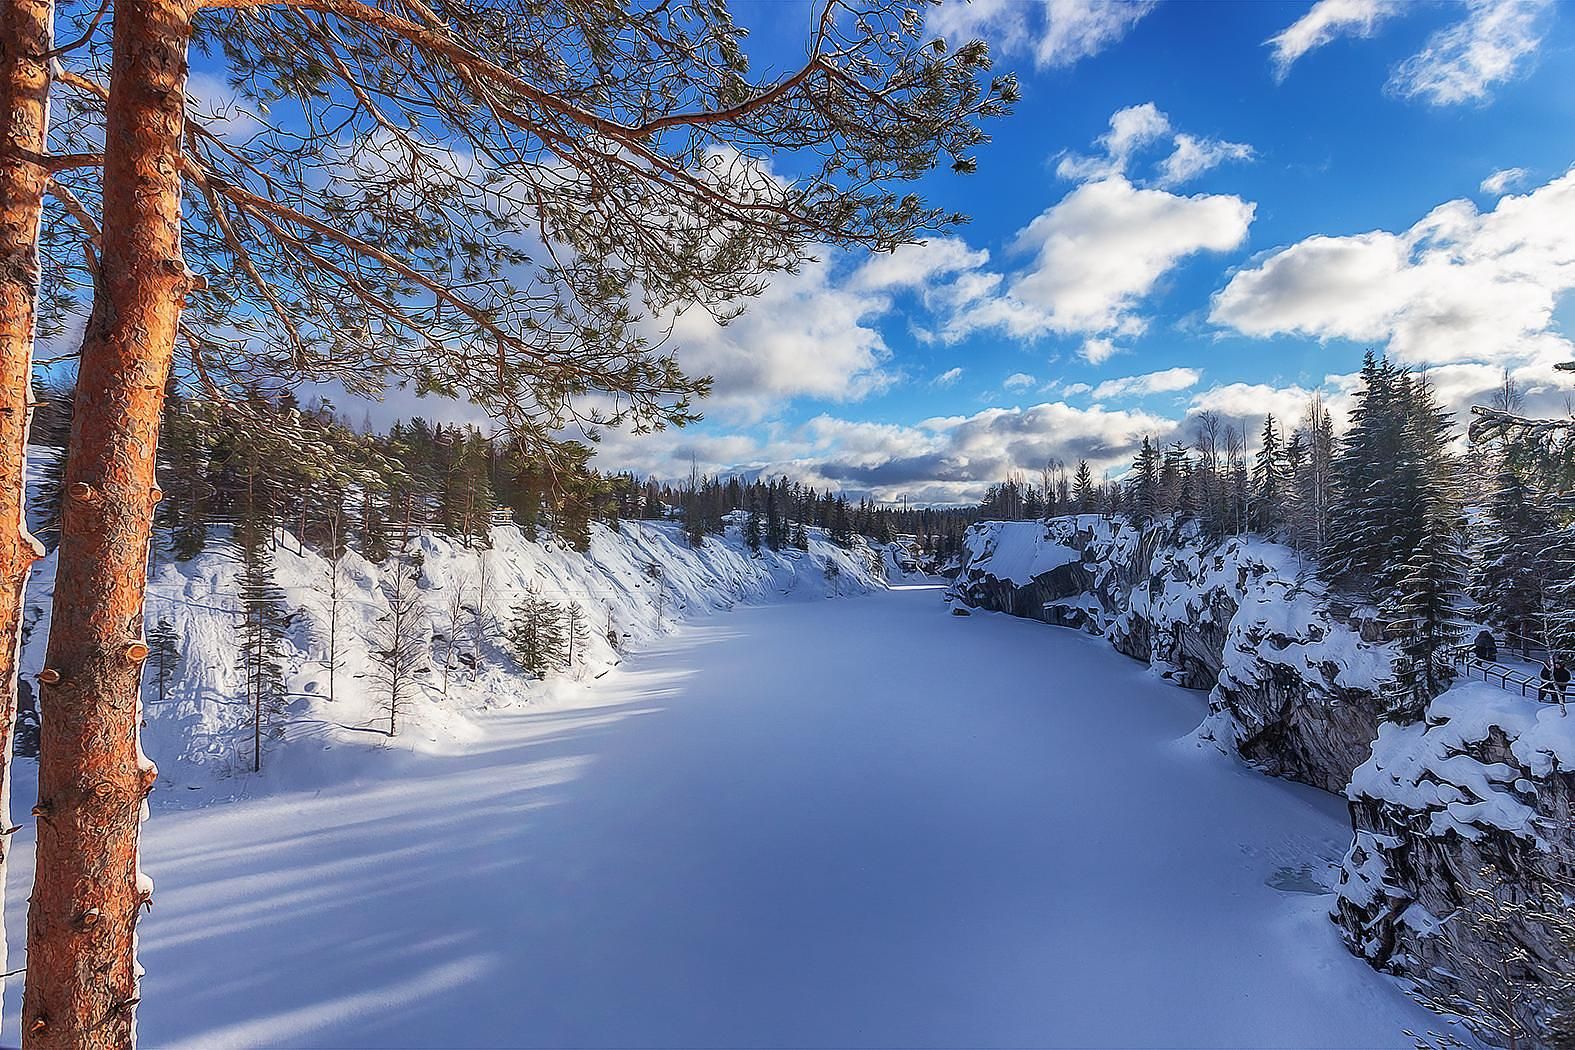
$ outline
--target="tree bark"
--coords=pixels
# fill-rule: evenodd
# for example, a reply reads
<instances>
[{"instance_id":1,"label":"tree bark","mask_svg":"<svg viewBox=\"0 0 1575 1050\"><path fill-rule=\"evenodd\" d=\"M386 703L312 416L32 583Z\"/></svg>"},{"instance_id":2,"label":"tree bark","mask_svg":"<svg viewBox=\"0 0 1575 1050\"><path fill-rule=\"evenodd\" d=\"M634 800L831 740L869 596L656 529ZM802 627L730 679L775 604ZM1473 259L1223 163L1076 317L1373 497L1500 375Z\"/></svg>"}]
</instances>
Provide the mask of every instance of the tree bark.
<instances>
[{"instance_id":1,"label":"tree bark","mask_svg":"<svg viewBox=\"0 0 1575 1050\"><path fill-rule=\"evenodd\" d=\"M49 77L46 55L52 43L53 0L7 0L0 9L0 117L6 121L0 145L0 829L10 828L11 769L17 704L18 669L25 588L31 565L43 552L26 527L26 445L31 406L31 375L40 269L38 244L43 195L48 176L41 162L47 132ZM3 909L9 835L0 830L0 913ZM7 957L4 929L0 924L0 965Z\"/></svg>"},{"instance_id":2,"label":"tree bark","mask_svg":"<svg viewBox=\"0 0 1575 1050\"><path fill-rule=\"evenodd\" d=\"M190 18L183 5L165 0L124 0L115 6L109 102L106 110L100 274L81 352L69 451L53 617L43 681L36 880L28 920L29 965L21 1019L25 1047L123 1048L133 1046L138 988L135 952L136 918L152 892L138 865L139 824L157 772L141 753L138 735L143 603L155 492L155 455L163 401L184 296L194 285L181 254L181 138Z\"/></svg>"}]
</instances>

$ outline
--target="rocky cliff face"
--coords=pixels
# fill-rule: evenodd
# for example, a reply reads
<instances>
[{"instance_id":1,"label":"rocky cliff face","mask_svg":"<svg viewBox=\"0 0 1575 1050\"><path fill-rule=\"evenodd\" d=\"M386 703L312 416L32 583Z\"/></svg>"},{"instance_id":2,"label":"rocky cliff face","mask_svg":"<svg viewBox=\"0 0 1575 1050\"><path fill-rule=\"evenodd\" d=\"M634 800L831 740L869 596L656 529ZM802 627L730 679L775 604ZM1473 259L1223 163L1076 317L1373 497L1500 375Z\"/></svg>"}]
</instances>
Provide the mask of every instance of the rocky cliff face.
<instances>
[{"instance_id":1,"label":"rocky cliff face","mask_svg":"<svg viewBox=\"0 0 1575 1050\"><path fill-rule=\"evenodd\" d=\"M1443 992L1491 987L1499 961L1518 956L1552 972L1575 973L1575 949L1524 915L1486 924L1463 918L1486 889L1506 900L1527 901L1546 887L1575 884L1575 717L1481 683L1463 683L1433 701L1423 721L1409 726L1385 722L1381 691L1393 673L1393 648L1385 643L1375 613L1328 594L1287 548L1247 537L1208 544L1192 530L1163 522L1140 531L1124 524L1087 516L1040 523L984 523L971 529L953 595L965 603L1103 634L1114 648L1184 686L1210 690L1211 714L1199 731L1269 772L1347 795L1351 806L1354 838L1342 864L1332 915L1353 951L1377 966ZM1523 1021L1533 1033L1543 1021L1534 1002L1523 1009Z\"/></svg>"},{"instance_id":2,"label":"rocky cliff face","mask_svg":"<svg viewBox=\"0 0 1575 1050\"><path fill-rule=\"evenodd\" d=\"M1575 960L1544 924L1507 910L1493 923L1472 922L1469 915L1482 907L1474 891L1490 891L1504 901L1525 902L1547 886L1568 886L1575 877L1575 838L1571 808L1575 803L1575 717L1482 683L1462 683L1434 700L1421 723L1382 726L1370 758L1356 771L1346 792L1351 804L1355 838L1343 862L1334 916L1352 950L1377 966L1446 991L1456 978L1470 988L1492 982L1490 971L1519 951L1539 967L1570 974ZM1541 1006L1531 998L1522 1020L1534 1033L1539 1029Z\"/></svg>"},{"instance_id":3,"label":"rocky cliff face","mask_svg":"<svg viewBox=\"0 0 1575 1050\"><path fill-rule=\"evenodd\" d=\"M1288 548L1250 538L1233 538L1211 545L1190 525L1164 521L1139 530L1123 522L1087 515L1037 522L981 523L967 533L965 561L952 594L971 605L1103 634L1118 651L1149 664L1161 675L1189 688L1210 690L1214 713L1203 732L1271 773L1339 792L1370 752L1382 706L1377 689L1390 675L1391 652L1357 613L1336 606Z\"/></svg>"}]
</instances>

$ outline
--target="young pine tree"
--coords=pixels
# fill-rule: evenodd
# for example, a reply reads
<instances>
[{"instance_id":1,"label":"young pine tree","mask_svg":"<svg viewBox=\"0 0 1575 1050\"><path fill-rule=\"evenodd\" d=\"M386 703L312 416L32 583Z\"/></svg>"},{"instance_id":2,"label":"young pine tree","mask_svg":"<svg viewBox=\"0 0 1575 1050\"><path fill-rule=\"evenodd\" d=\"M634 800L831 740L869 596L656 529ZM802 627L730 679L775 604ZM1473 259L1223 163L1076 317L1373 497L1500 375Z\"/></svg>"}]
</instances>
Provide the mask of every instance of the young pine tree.
<instances>
[{"instance_id":1,"label":"young pine tree","mask_svg":"<svg viewBox=\"0 0 1575 1050\"><path fill-rule=\"evenodd\" d=\"M272 525L266 515L247 515L237 528L236 539L241 569L238 580L240 609L240 661L252 720L251 763L253 772L260 772L267 743L280 737L287 697L284 683L281 646L294 618L281 589L274 583L271 545Z\"/></svg>"},{"instance_id":2,"label":"young pine tree","mask_svg":"<svg viewBox=\"0 0 1575 1050\"><path fill-rule=\"evenodd\" d=\"M150 650L149 660L152 666L156 701L161 704L167 701L170 687L178 670L181 657L178 645L179 638L169 619L161 617L158 621L146 634L146 641Z\"/></svg>"},{"instance_id":3,"label":"young pine tree","mask_svg":"<svg viewBox=\"0 0 1575 1050\"><path fill-rule=\"evenodd\" d=\"M510 629L510 642L521 667L534 677L543 678L561 666L565 642L563 632L562 611L558 605L545 599L532 586L516 606Z\"/></svg>"},{"instance_id":4,"label":"young pine tree","mask_svg":"<svg viewBox=\"0 0 1575 1050\"><path fill-rule=\"evenodd\" d=\"M565 666L572 670L584 661L591 634L590 622L583 608L576 602L571 602L567 607L563 620L563 637L566 650L565 657Z\"/></svg>"}]
</instances>

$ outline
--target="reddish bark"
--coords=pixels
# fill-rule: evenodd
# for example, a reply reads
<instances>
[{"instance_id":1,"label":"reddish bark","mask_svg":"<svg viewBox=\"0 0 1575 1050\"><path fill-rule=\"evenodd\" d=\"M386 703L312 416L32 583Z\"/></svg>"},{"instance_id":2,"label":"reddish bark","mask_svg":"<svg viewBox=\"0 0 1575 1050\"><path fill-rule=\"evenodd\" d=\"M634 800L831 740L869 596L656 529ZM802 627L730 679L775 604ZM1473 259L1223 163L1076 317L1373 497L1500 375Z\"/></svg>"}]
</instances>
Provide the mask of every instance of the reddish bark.
<instances>
[{"instance_id":1,"label":"reddish bark","mask_svg":"<svg viewBox=\"0 0 1575 1050\"><path fill-rule=\"evenodd\" d=\"M25 518L25 452L30 409L30 387L39 272L38 234L47 173L37 161L46 147L49 77L45 55L51 47L52 0L7 0L0 8L0 115L6 119L0 145L0 826L10 828L11 759L17 704L17 677L24 593L30 568L40 553L36 540L27 532ZM10 837L0 831L0 909L4 902L4 881ZM0 930L0 962L6 957L4 934Z\"/></svg>"},{"instance_id":2,"label":"reddish bark","mask_svg":"<svg viewBox=\"0 0 1575 1050\"><path fill-rule=\"evenodd\" d=\"M145 896L139 881L138 840L141 808L156 776L138 744L143 597L154 502L154 467L161 408L184 296L193 284L181 255L181 143L190 13L170 0L125 0L115 6L109 102L105 116L102 238L98 282L81 352L66 472L61 544L42 696L37 865L28 923L28 970L21 1023L25 1047L130 1047L134 1042L135 927Z\"/></svg>"}]
</instances>

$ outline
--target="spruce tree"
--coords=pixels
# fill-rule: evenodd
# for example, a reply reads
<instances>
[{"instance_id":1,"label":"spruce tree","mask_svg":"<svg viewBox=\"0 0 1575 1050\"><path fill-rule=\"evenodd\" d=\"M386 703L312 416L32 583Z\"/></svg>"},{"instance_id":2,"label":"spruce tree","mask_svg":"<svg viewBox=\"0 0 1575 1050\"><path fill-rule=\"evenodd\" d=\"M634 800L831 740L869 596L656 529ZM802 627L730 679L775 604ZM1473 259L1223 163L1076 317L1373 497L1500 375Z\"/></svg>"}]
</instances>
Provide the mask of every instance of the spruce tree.
<instances>
[{"instance_id":1,"label":"spruce tree","mask_svg":"<svg viewBox=\"0 0 1575 1050\"><path fill-rule=\"evenodd\" d=\"M1159 484L1159 456L1149 437L1145 434L1135 460L1131 480L1128 484L1130 504L1128 515L1133 524L1141 527L1155 520L1161 512Z\"/></svg>"},{"instance_id":2,"label":"spruce tree","mask_svg":"<svg viewBox=\"0 0 1575 1050\"><path fill-rule=\"evenodd\" d=\"M153 627L146 632L146 641L150 649L149 659L152 664L156 701L162 704L168 700L169 690L179 666L181 656L178 646L178 635L168 618L161 617Z\"/></svg>"},{"instance_id":3,"label":"spruce tree","mask_svg":"<svg viewBox=\"0 0 1575 1050\"><path fill-rule=\"evenodd\" d=\"M1487 623L1503 631L1507 642L1517 642L1523 648L1540 633L1543 614L1542 597L1551 565L1541 556L1555 530L1553 520L1519 470L1505 457L1500 460L1482 529L1485 534L1472 580L1471 595L1484 612Z\"/></svg>"},{"instance_id":4,"label":"spruce tree","mask_svg":"<svg viewBox=\"0 0 1575 1050\"><path fill-rule=\"evenodd\" d=\"M1428 702L1446 688L1453 673L1436 658L1439 651L1456 642L1464 629L1460 610L1465 596L1469 564L1464 548L1461 514L1454 489L1455 465L1447 451L1450 418L1437 405L1425 380L1402 384L1404 419L1400 435L1401 453L1381 504L1390 507L1394 516L1387 544L1393 564L1384 564L1380 580L1392 581L1381 599L1391 633L1399 638L1402 655L1397 675L1395 709L1402 721L1421 716Z\"/></svg>"},{"instance_id":5,"label":"spruce tree","mask_svg":"<svg viewBox=\"0 0 1575 1050\"><path fill-rule=\"evenodd\" d=\"M1072 498L1075 502L1077 514L1093 513L1097 508L1095 485L1091 470L1086 459L1079 461L1074 481Z\"/></svg>"},{"instance_id":6,"label":"spruce tree","mask_svg":"<svg viewBox=\"0 0 1575 1050\"><path fill-rule=\"evenodd\" d=\"M272 521L260 508L251 507L235 532L240 566L237 588L241 614L240 635L240 662L251 713L252 772L260 772L266 745L282 733L282 720L287 700L282 663L282 642L294 619L282 590L273 582Z\"/></svg>"},{"instance_id":7,"label":"spruce tree","mask_svg":"<svg viewBox=\"0 0 1575 1050\"><path fill-rule=\"evenodd\" d=\"M1285 484L1280 435L1272 414L1266 414L1252 476L1252 527L1263 533L1272 533L1282 521Z\"/></svg>"},{"instance_id":8,"label":"spruce tree","mask_svg":"<svg viewBox=\"0 0 1575 1050\"><path fill-rule=\"evenodd\" d=\"M562 612L558 604L545 600L533 586L516 605L508 639L521 666L529 674L541 679L560 667L565 644L563 633Z\"/></svg>"}]
</instances>

